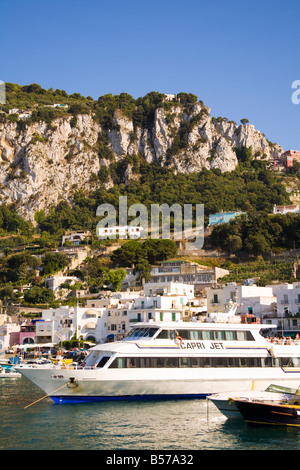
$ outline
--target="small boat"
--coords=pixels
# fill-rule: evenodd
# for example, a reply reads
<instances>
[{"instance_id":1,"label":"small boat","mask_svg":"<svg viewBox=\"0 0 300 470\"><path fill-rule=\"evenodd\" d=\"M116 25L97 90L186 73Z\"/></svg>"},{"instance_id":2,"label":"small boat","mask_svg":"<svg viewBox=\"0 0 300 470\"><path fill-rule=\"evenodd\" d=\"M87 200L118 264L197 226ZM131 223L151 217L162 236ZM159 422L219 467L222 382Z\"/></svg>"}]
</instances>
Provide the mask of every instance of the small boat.
<instances>
[{"instance_id":1,"label":"small boat","mask_svg":"<svg viewBox=\"0 0 300 470\"><path fill-rule=\"evenodd\" d=\"M272 384L264 390L258 391L253 390L242 392L225 392L211 395L207 397L219 410L227 418L242 418L236 402L239 400L248 401L264 401L268 400L270 402L287 402L292 400L297 392L295 389Z\"/></svg>"},{"instance_id":2,"label":"small boat","mask_svg":"<svg viewBox=\"0 0 300 470\"><path fill-rule=\"evenodd\" d=\"M21 377L21 374L14 370L13 368L9 369L4 368L0 367L0 378L16 378Z\"/></svg>"},{"instance_id":3,"label":"small boat","mask_svg":"<svg viewBox=\"0 0 300 470\"><path fill-rule=\"evenodd\" d=\"M241 400L235 400L236 405L245 421L248 423L291 426L300 426L300 404L295 404L280 402L274 402L250 400Z\"/></svg>"}]
</instances>

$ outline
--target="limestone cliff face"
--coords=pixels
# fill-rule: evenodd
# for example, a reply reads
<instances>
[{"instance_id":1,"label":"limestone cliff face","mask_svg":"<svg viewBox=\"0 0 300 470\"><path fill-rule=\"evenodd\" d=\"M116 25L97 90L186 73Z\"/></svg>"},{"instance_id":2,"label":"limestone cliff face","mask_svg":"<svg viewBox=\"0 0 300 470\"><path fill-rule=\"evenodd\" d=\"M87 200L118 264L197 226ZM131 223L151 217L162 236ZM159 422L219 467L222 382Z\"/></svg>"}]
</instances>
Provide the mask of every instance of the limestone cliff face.
<instances>
[{"instance_id":1,"label":"limestone cliff face","mask_svg":"<svg viewBox=\"0 0 300 470\"><path fill-rule=\"evenodd\" d=\"M210 109L197 102L188 113L178 104L168 109L160 108L156 110L152 128L135 128L132 120L125 116L119 110L114 113L114 128L108 131L101 128L91 115L86 114L77 116L76 124L71 117L58 119L49 124L42 121L20 129L17 123L0 123L0 203L15 203L20 213L32 220L36 210L44 209L45 213L63 199L71 201L75 190L82 189L87 192L97 188L101 184L97 178L100 168L109 167L112 159L120 161L127 155L139 154L149 162L158 162L162 165L167 165L175 171L187 173L207 169L219 168L222 172L234 170L237 164L235 149L252 146L253 155L259 158L275 159L281 155L283 149L278 145L268 142L264 136L251 125L239 125L225 121L214 123L210 116ZM130 167L123 173L125 182L132 176ZM108 180L106 187L111 186L112 182Z\"/></svg>"}]
</instances>

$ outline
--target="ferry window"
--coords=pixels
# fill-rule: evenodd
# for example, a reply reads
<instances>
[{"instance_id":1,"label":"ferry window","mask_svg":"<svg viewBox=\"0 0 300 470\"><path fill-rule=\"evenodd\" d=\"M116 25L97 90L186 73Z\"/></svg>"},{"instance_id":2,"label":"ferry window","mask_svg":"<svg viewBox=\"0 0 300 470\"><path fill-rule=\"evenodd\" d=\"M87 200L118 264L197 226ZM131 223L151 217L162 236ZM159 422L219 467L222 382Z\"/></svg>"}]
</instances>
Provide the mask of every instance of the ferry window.
<instances>
[{"instance_id":1,"label":"ferry window","mask_svg":"<svg viewBox=\"0 0 300 470\"><path fill-rule=\"evenodd\" d=\"M209 330L203 330L202 333L202 339L205 340L212 340L212 332Z\"/></svg>"},{"instance_id":2,"label":"ferry window","mask_svg":"<svg viewBox=\"0 0 300 470\"><path fill-rule=\"evenodd\" d=\"M144 368L148 368L151 367L151 358L149 357L144 357L140 358L140 367Z\"/></svg>"},{"instance_id":3,"label":"ferry window","mask_svg":"<svg viewBox=\"0 0 300 470\"><path fill-rule=\"evenodd\" d=\"M109 367L112 368L125 368L126 366L126 358L118 357L120 358L116 358Z\"/></svg>"},{"instance_id":4,"label":"ferry window","mask_svg":"<svg viewBox=\"0 0 300 470\"><path fill-rule=\"evenodd\" d=\"M179 367L190 367L190 362L189 358L185 357L180 357L179 360Z\"/></svg>"},{"instance_id":5,"label":"ferry window","mask_svg":"<svg viewBox=\"0 0 300 470\"><path fill-rule=\"evenodd\" d=\"M191 357L190 360L190 366L193 367L199 367L199 360L200 358L195 357Z\"/></svg>"},{"instance_id":6,"label":"ferry window","mask_svg":"<svg viewBox=\"0 0 300 470\"><path fill-rule=\"evenodd\" d=\"M189 340L190 339L189 330L178 330L178 333L181 338L185 340Z\"/></svg>"},{"instance_id":7,"label":"ferry window","mask_svg":"<svg viewBox=\"0 0 300 470\"><path fill-rule=\"evenodd\" d=\"M151 365L152 367L156 368L160 368L164 367L164 362L163 358L152 358Z\"/></svg>"},{"instance_id":8,"label":"ferry window","mask_svg":"<svg viewBox=\"0 0 300 470\"><path fill-rule=\"evenodd\" d=\"M199 340L203 339L201 337L201 332L198 330L190 330L190 339L193 340Z\"/></svg>"},{"instance_id":9,"label":"ferry window","mask_svg":"<svg viewBox=\"0 0 300 470\"><path fill-rule=\"evenodd\" d=\"M130 331L126 338L133 338L138 334L139 330L138 328L134 328L134 329Z\"/></svg>"},{"instance_id":10,"label":"ferry window","mask_svg":"<svg viewBox=\"0 0 300 470\"><path fill-rule=\"evenodd\" d=\"M245 341L246 339L245 331L238 331L236 332L237 336L237 340L240 341Z\"/></svg>"},{"instance_id":11,"label":"ferry window","mask_svg":"<svg viewBox=\"0 0 300 470\"><path fill-rule=\"evenodd\" d=\"M214 333L214 340L219 340L217 341L224 340L224 331L216 331L212 332Z\"/></svg>"},{"instance_id":12,"label":"ferry window","mask_svg":"<svg viewBox=\"0 0 300 470\"><path fill-rule=\"evenodd\" d=\"M281 366L284 367L291 367L291 363L290 358L286 357L282 357L281 360Z\"/></svg>"},{"instance_id":13,"label":"ferry window","mask_svg":"<svg viewBox=\"0 0 300 470\"><path fill-rule=\"evenodd\" d=\"M236 332L237 336L237 340L240 341L254 341L254 339L252 333L249 331L238 331Z\"/></svg>"},{"instance_id":14,"label":"ferry window","mask_svg":"<svg viewBox=\"0 0 300 470\"><path fill-rule=\"evenodd\" d=\"M154 336L154 334L159 330L156 328L148 328L144 334L143 337L150 337Z\"/></svg>"},{"instance_id":15,"label":"ferry window","mask_svg":"<svg viewBox=\"0 0 300 470\"><path fill-rule=\"evenodd\" d=\"M260 360L259 358L251 357L253 358L248 358L248 367L260 367Z\"/></svg>"},{"instance_id":16,"label":"ferry window","mask_svg":"<svg viewBox=\"0 0 300 470\"><path fill-rule=\"evenodd\" d=\"M222 367L227 366L227 363L226 358L220 357L215 357L213 361L213 366L216 367Z\"/></svg>"},{"instance_id":17,"label":"ferry window","mask_svg":"<svg viewBox=\"0 0 300 470\"><path fill-rule=\"evenodd\" d=\"M162 330L158 335L156 338L157 339L169 339L169 331L167 330Z\"/></svg>"},{"instance_id":18,"label":"ferry window","mask_svg":"<svg viewBox=\"0 0 300 470\"><path fill-rule=\"evenodd\" d=\"M97 365L97 367L103 367L107 362L110 358L110 356L104 356L104 358L103 356Z\"/></svg>"},{"instance_id":19,"label":"ferry window","mask_svg":"<svg viewBox=\"0 0 300 470\"><path fill-rule=\"evenodd\" d=\"M127 362L126 364L128 368L136 368L140 367L140 358L132 357L131 358L127 358Z\"/></svg>"},{"instance_id":20,"label":"ferry window","mask_svg":"<svg viewBox=\"0 0 300 470\"><path fill-rule=\"evenodd\" d=\"M243 357L245 358L242 357L240 358L239 359L239 367L247 367L247 358Z\"/></svg>"},{"instance_id":21,"label":"ferry window","mask_svg":"<svg viewBox=\"0 0 300 470\"><path fill-rule=\"evenodd\" d=\"M248 341L255 341L255 340L251 332L250 331L246 331L247 342Z\"/></svg>"},{"instance_id":22,"label":"ferry window","mask_svg":"<svg viewBox=\"0 0 300 470\"><path fill-rule=\"evenodd\" d=\"M178 358L174 357L169 357L171 358L167 358L166 365L166 367L170 368L177 367L178 367Z\"/></svg>"},{"instance_id":23,"label":"ferry window","mask_svg":"<svg viewBox=\"0 0 300 470\"><path fill-rule=\"evenodd\" d=\"M237 358L233 357L228 357L228 367L238 367L238 362Z\"/></svg>"},{"instance_id":24,"label":"ferry window","mask_svg":"<svg viewBox=\"0 0 300 470\"><path fill-rule=\"evenodd\" d=\"M234 331L225 331L225 340L234 340L238 339L236 337L236 332Z\"/></svg>"},{"instance_id":25,"label":"ferry window","mask_svg":"<svg viewBox=\"0 0 300 470\"><path fill-rule=\"evenodd\" d=\"M272 366L275 367L281 367L281 362L280 358L271 358L273 359L272 362Z\"/></svg>"},{"instance_id":26,"label":"ferry window","mask_svg":"<svg viewBox=\"0 0 300 470\"><path fill-rule=\"evenodd\" d=\"M147 333L148 332L148 328L141 328L138 334L137 335L138 338L144 337Z\"/></svg>"},{"instance_id":27,"label":"ferry window","mask_svg":"<svg viewBox=\"0 0 300 470\"><path fill-rule=\"evenodd\" d=\"M272 358L270 357L264 357L266 358L261 358L261 361L262 367L272 367Z\"/></svg>"},{"instance_id":28,"label":"ferry window","mask_svg":"<svg viewBox=\"0 0 300 470\"><path fill-rule=\"evenodd\" d=\"M275 367L281 366L298 367L300 363L300 358L295 358L296 360L285 358L278 358L275 360L270 357L259 358L239 357L175 357L171 357L126 357L128 358L120 357L115 359L109 367L112 368L164 368L190 368L198 368L217 367L221 368L226 367L234 367L238 368L243 367ZM101 358L109 360L109 357L105 358ZM98 366L100 368L100 362Z\"/></svg>"},{"instance_id":29,"label":"ferry window","mask_svg":"<svg viewBox=\"0 0 300 470\"><path fill-rule=\"evenodd\" d=\"M211 365L211 358L205 357L201 358L199 359L201 359L200 363L200 367L210 367Z\"/></svg>"},{"instance_id":30,"label":"ferry window","mask_svg":"<svg viewBox=\"0 0 300 470\"><path fill-rule=\"evenodd\" d=\"M298 358L291 358L292 366L295 367L299 367L300 365L300 359Z\"/></svg>"}]
</instances>

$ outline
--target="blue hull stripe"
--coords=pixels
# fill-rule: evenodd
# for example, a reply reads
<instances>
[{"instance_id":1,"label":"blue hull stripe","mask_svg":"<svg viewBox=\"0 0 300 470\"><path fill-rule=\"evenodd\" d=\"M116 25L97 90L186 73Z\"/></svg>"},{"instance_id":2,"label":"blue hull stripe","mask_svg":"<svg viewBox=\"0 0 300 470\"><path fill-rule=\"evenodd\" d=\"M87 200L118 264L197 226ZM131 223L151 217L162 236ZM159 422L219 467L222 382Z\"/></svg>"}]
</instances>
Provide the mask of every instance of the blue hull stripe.
<instances>
[{"instance_id":1,"label":"blue hull stripe","mask_svg":"<svg viewBox=\"0 0 300 470\"><path fill-rule=\"evenodd\" d=\"M158 400L186 399L201 399L205 398L210 394L182 394L178 395L174 394L168 395L145 395L123 396L53 396L49 397L57 404L70 403L83 403L88 402L111 401L135 401Z\"/></svg>"}]
</instances>

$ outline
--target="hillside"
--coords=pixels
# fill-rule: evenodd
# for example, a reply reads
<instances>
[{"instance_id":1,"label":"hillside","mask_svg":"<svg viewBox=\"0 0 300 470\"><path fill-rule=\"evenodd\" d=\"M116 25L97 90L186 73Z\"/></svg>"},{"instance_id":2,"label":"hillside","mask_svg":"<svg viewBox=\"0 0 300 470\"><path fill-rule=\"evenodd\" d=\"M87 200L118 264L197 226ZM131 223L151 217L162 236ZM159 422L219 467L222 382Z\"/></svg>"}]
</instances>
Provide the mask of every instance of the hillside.
<instances>
[{"instance_id":1,"label":"hillside","mask_svg":"<svg viewBox=\"0 0 300 470\"><path fill-rule=\"evenodd\" d=\"M74 202L75 195L81 192L86 195L98 191L106 191L118 184L127 185L141 180L141 168L151 168L154 164L156 176L158 169L176 175L195 175L207 170L218 170L222 173L231 172L237 168L238 162L247 160L245 149L250 151L251 159L268 161L278 157L283 152L281 147L268 141L265 136L250 124L244 123L239 125L225 118L210 117L210 109L193 94L181 93L170 98L164 94L153 92L136 100L124 92L118 96L106 95L96 100L76 93L69 95L63 90L43 90L37 83L26 86L6 83L7 103L1 107L0 124L0 203L8 205L12 204L24 218L34 221L35 212L43 210L45 215L61 201ZM28 113L26 117L22 116L22 112Z\"/></svg>"}]
</instances>

